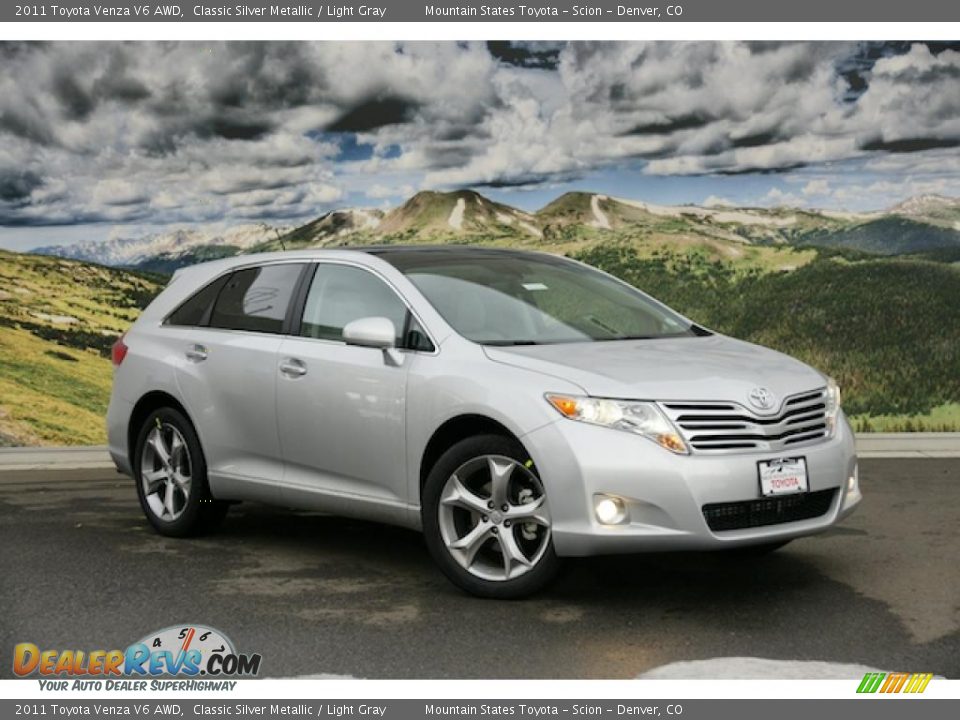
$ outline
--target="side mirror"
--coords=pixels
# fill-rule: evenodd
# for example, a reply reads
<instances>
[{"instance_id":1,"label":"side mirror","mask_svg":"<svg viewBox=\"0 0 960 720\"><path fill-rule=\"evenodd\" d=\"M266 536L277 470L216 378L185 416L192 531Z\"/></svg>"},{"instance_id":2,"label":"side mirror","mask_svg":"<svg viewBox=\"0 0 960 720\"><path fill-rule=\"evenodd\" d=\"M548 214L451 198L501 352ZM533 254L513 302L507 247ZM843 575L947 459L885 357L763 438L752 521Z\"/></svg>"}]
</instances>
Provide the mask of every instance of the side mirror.
<instances>
[{"instance_id":1,"label":"side mirror","mask_svg":"<svg viewBox=\"0 0 960 720\"><path fill-rule=\"evenodd\" d=\"M367 317L355 320L347 324L344 328L342 334L343 339L347 344L373 348L388 349L395 347L396 343L396 329L392 321L384 317Z\"/></svg>"}]
</instances>

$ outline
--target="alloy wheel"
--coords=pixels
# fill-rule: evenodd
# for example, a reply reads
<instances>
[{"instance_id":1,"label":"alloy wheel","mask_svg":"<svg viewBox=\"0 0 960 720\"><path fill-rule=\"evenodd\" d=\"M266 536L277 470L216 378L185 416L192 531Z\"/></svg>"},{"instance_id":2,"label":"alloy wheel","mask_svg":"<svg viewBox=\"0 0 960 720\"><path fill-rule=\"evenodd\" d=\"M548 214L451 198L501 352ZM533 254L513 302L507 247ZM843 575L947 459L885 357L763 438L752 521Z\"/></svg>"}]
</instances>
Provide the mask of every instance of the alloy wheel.
<instances>
[{"instance_id":1,"label":"alloy wheel","mask_svg":"<svg viewBox=\"0 0 960 720\"><path fill-rule=\"evenodd\" d=\"M157 425L148 434L142 450L140 472L143 493L147 505L157 518L171 523L181 516L187 506L190 495L192 480L192 466L189 449L183 435L175 426L158 420Z\"/></svg>"},{"instance_id":2,"label":"alloy wheel","mask_svg":"<svg viewBox=\"0 0 960 720\"><path fill-rule=\"evenodd\" d=\"M512 580L532 570L542 558L549 545L551 532L551 520L542 483L529 467L510 457L498 455L485 455L470 460L462 465L447 479L440 497L438 516L441 537L451 557L469 573L485 580L496 581Z\"/></svg>"}]
</instances>

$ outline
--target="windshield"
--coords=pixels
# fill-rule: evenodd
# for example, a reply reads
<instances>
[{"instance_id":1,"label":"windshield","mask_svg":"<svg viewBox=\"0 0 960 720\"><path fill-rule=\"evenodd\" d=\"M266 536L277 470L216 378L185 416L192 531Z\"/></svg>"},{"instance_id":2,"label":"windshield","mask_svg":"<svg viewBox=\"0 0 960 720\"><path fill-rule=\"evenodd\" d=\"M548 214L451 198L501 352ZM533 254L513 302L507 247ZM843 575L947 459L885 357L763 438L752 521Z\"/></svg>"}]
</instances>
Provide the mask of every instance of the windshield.
<instances>
[{"instance_id":1,"label":"windshield","mask_svg":"<svg viewBox=\"0 0 960 720\"><path fill-rule=\"evenodd\" d=\"M412 251L385 252L382 257L399 268L458 333L475 342L488 345L517 345L586 342L688 336L699 334L687 321L642 293L596 270L559 257L494 251Z\"/></svg>"}]
</instances>

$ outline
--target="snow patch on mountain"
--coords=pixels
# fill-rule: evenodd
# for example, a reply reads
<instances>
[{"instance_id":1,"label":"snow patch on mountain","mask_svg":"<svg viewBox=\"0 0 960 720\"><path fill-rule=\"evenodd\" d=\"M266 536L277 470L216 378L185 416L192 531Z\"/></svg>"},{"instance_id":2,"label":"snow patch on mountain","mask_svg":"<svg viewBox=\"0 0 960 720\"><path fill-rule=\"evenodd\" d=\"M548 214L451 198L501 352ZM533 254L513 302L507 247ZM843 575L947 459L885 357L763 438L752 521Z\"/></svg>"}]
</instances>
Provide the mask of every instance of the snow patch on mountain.
<instances>
[{"instance_id":1,"label":"snow patch on mountain","mask_svg":"<svg viewBox=\"0 0 960 720\"><path fill-rule=\"evenodd\" d=\"M593 195L591 198L591 208L594 218L592 225L597 228L609 230L611 227L609 219L600 207L600 201L608 200L606 195Z\"/></svg>"},{"instance_id":2,"label":"snow patch on mountain","mask_svg":"<svg viewBox=\"0 0 960 720\"><path fill-rule=\"evenodd\" d=\"M456 230L461 230L462 228L466 203L464 198L458 198L454 207L448 219L448 223L450 227Z\"/></svg>"}]
</instances>

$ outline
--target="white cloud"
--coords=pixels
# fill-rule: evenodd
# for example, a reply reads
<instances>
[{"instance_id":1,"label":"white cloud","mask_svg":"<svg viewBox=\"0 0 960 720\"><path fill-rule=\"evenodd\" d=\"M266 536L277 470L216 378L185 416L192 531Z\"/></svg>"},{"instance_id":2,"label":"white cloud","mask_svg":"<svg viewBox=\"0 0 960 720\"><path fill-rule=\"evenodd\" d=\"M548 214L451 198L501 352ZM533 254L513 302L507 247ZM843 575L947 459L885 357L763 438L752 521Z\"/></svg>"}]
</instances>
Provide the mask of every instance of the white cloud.
<instances>
[{"instance_id":1,"label":"white cloud","mask_svg":"<svg viewBox=\"0 0 960 720\"><path fill-rule=\"evenodd\" d=\"M403 184L396 186L376 183L366 189L365 194L368 198L379 199L409 196L415 193L415 188L411 185L407 184Z\"/></svg>"},{"instance_id":2,"label":"white cloud","mask_svg":"<svg viewBox=\"0 0 960 720\"><path fill-rule=\"evenodd\" d=\"M807 204L807 199L790 192L785 192L775 187L769 190L761 200L759 204L776 207L800 207Z\"/></svg>"},{"instance_id":3,"label":"white cloud","mask_svg":"<svg viewBox=\"0 0 960 720\"><path fill-rule=\"evenodd\" d=\"M551 184L618 166L655 175L716 175L763 172L780 173L813 164L819 172L795 193L763 198L763 203L848 202L855 193L872 192L883 198L925 187L956 194L960 171L960 53L946 49L935 56L924 44L881 58L861 72L867 89L851 101L839 66L861 49L848 43L570 43L560 47L554 68L500 62L483 43L58 43L39 45L0 44L0 224L195 222L276 216L286 218L317 215L350 194L377 200L409 194L415 189L484 184L529 186ZM843 176L842 165L857 162L862 177ZM866 190L874 181L893 182L898 188Z\"/></svg>"},{"instance_id":4,"label":"white cloud","mask_svg":"<svg viewBox=\"0 0 960 720\"><path fill-rule=\"evenodd\" d=\"M99 181L93 188L92 197L93 202L100 205L113 206L122 206L143 203L149 198L144 191L134 183L120 178L111 178Z\"/></svg>"},{"instance_id":5,"label":"white cloud","mask_svg":"<svg viewBox=\"0 0 960 720\"><path fill-rule=\"evenodd\" d=\"M830 184L828 180L824 179L814 179L807 182L801 190L802 194L806 196L820 196L830 194Z\"/></svg>"},{"instance_id":6,"label":"white cloud","mask_svg":"<svg viewBox=\"0 0 960 720\"><path fill-rule=\"evenodd\" d=\"M852 120L859 125L860 134L866 141L899 151L908 150L912 147L936 146L938 142L947 148L955 148L960 141L960 53L949 49L936 56L924 45L916 44L906 54L880 59L872 71L869 87L857 104L857 111Z\"/></svg>"}]
</instances>

